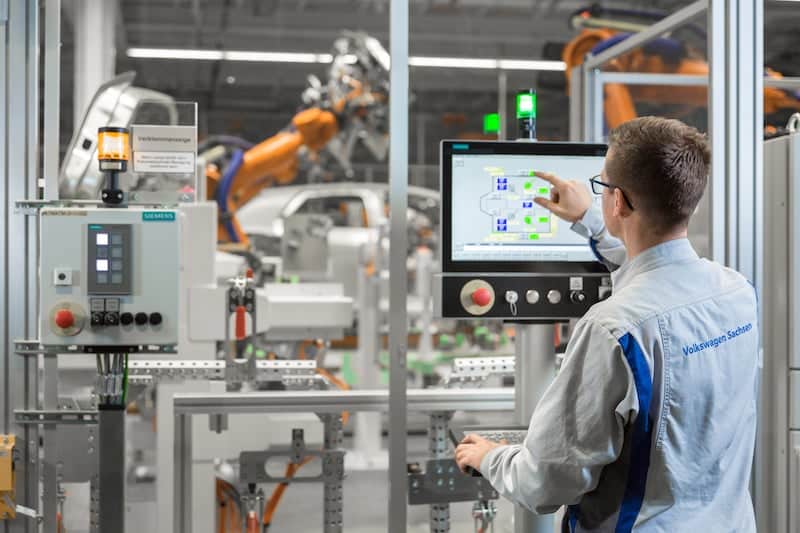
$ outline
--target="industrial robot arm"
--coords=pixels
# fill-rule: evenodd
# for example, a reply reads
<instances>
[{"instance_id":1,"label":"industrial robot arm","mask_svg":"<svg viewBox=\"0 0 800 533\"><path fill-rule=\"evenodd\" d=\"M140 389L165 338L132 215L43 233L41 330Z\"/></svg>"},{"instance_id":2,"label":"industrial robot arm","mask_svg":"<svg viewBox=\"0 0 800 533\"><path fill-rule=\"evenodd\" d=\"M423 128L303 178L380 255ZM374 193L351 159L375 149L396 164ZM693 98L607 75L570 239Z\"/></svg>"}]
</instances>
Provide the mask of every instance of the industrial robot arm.
<instances>
[{"instance_id":1,"label":"industrial robot arm","mask_svg":"<svg viewBox=\"0 0 800 533\"><path fill-rule=\"evenodd\" d=\"M389 61L388 54L376 39L360 33L348 33L335 43L335 52L327 85L323 86L316 78L310 77L310 85L302 97L307 107L295 115L287 129L247 150L235 149L222 175L212 167L207 173L207 188L209 197L217 200L220 216L218 234L219 241L247 244L248 240L235 218L236 211L256 196L261 190L274 184L288 184L296 178L302 157L315 162L319 153L325 149L350 174L350 156L357 140L363 142L378 159L384 159L388 147L387 138L386 105L388 101L388 81Z\"/></svg>"},{"instance_id":2,"label":"industrial robot arm","mask_svg":"<svg viewBox=\"0 0 800 533\"><path fill-rule=\"evenodd\" d=\"M606 125L609 129L638 116L635 102L663 104L680 106L687 113L695 109L707 106L707 86L672 86L605 84L604 89L604 113ZM674 38L667 37L654 40L640 48L609 61L603 70L620 72L661 73L708 76L708 66L702 51ZM568 83L573 68L582 64L586 56L600 53L628 37L631 31L638 31L646 26L615 18L620 14L620 10L610 10L597 6L577 12L571 21L573 26L581 29L581 33L565 46L561 57L567 65L566 72ZM800 98L786 91L772 87L764 87L764 111L766 115L785 110L800 110ZM657 13L625 12L628 17L636 16L646 19L650 23L658 18ZM764 75L778 79L783 76L768 68ZM696 33L703 33L702 29L690 28Z\"/></svg>"}]
</instances>

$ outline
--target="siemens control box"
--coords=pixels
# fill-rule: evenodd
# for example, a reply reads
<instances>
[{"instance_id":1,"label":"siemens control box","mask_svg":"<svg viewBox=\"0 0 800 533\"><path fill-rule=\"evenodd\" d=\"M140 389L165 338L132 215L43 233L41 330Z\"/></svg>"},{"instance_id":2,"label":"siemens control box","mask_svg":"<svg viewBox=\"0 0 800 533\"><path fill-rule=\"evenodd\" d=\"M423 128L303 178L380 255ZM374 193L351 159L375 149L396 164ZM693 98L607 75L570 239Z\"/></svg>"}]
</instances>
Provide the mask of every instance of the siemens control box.
<instances>
[{"instance_id":1,"label":"siemens control box","mask_svg":"<svg viewBox=\"0 0 800 533\"><path fill-rule=\"evenodd\" d=\"M180 260L180 219L178 210L130 207L126 208L63 208L47 207L40 210L40 341L45 346L78 346L89 352L111 347L133 352L140 346L176 345L178 337L178 295Z\"/></svg>"},{"instance_id":2,"label":"siemens control box","mask_svg":"<svg viewBox=\"0 0 800 533\"><path fill-rule=\"evenodd\" d=\"M580 317L594 304L610 295L611 285L608 271L597 259L589 242L571 230L570 225L536 203L536 198L551 198L552 185L537 176L537 171L553 173L564 179L586 180L602 172L607 146L600 144L533 142L484 142L443 141L441 147L441 236L442 274L435 278L436 314L446 318L491 318L511 320L559 320Z\"/></svg>"}]
</instances>

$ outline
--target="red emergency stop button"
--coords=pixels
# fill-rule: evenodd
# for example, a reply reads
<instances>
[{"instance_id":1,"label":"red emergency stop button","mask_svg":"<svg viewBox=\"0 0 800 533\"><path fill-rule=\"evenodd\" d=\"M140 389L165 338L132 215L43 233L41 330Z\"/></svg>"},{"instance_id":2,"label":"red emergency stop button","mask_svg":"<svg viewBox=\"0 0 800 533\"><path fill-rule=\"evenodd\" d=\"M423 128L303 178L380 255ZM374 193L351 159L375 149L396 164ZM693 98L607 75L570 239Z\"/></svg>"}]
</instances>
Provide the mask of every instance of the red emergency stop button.
<instances>
[{"instance_id":1,"label":"red emergency stop button","mask_svg":"<svg viewBox=\"0 0 800 533\"><path fill-rule=\"evenodd\" d=\"M60 309L55 313L54 320L55 324L60 328L65 329L71 328L75 323L75 318L71 310L65 309Z\"/></svg>"},{"instance_id":2,"label":"red emergency stop button","mask_svg":"<svg viewBox=\"0 0 800 533\"><path fill-rule=\"evenodd\" d=\"M490 290L486 288L477 288L472 294L471 298L474 304L481 307L484 307L490 304L492 300L492 294Z\"/></svg>"}]
</instances>

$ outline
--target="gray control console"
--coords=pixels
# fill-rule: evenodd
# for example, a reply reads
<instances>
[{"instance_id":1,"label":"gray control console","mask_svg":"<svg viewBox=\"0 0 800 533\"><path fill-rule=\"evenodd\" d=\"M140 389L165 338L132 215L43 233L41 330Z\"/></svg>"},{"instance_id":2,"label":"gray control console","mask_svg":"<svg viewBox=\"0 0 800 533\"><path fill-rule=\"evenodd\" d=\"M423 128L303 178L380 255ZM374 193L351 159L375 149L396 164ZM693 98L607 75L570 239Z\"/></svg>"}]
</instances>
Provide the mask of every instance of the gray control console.
<instances>
[{"instance_id":1,"label":"gray control console","mask_svg":"<svg viewBox=\"0 0 800 533\"><path fill-rule=\"evenodd\" d=\"M581 317L594 304L608 297L611 292L610 277L587 240L573 231L569 223L557 217L539 203L553 195L553 185L547 178L548 173L567 179L587 179L602 172L607 146L600 144L532 142L443 141L441 147L441 230L442 274L436 277L436 315L446 318L487 318L517 321L534 320L562 320Z\"/></svg>"},{"instance_id":2,"label":"gray control console","mask_svg":"<svg viewBox=\"0 0 800 533\"><path fill-rule=\"evenodd\" d=\"M607 298L612 293L609 275L586 274L573 276L502 274L479 274L459 273L438 275L435 280L435 294L442 296L436 299L435 314L445 318L487 318L509 320L561 320L580 317L588 311L591 306Z\"/></svg>"},{"instance_id":3,"label":"gray control console","mask_svg":"<svg viewBox=\"0 0 800 533\"><path fill-rule=\"evenodd\" d=\"M154 345L175 345L178 338L178 295L180 263L180 212L171 209L73 207L65 208L46 207L40 210L40 248L41 282L39 335L42 344L49 346L78 346L89 352L117 348L121 351L135 352L137 346Z\"/></svg>"}]
</instances>

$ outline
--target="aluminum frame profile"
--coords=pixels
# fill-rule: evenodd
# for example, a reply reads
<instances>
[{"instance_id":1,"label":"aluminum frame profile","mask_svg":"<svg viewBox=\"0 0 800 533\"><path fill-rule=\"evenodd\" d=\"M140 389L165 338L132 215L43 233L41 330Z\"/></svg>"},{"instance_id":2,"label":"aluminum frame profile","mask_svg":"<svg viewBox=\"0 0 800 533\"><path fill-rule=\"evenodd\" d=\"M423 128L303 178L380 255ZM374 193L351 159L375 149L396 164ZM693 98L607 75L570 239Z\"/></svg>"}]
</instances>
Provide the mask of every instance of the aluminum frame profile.
<instances>
[{"instance_id":1,"label":"aluminum frame profile","mask_svg":"<svg viewBox=\"0 0 800 533\"><path fill-rule=\"evenodd\" d=\"M392 96L389 103L390 129L389 179L390 193L390 275L389 344L390 363L389 376L389 499L388 503L389 533L405 533L407 518L406 486L407 416L406 404L407 390L407 279L406 272L408 180L409 108L409 3L405 0L390 0L390 85Z\"/></svg>"}]
</instances>

